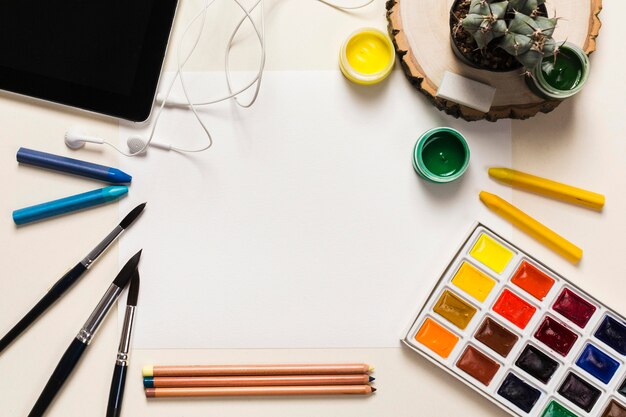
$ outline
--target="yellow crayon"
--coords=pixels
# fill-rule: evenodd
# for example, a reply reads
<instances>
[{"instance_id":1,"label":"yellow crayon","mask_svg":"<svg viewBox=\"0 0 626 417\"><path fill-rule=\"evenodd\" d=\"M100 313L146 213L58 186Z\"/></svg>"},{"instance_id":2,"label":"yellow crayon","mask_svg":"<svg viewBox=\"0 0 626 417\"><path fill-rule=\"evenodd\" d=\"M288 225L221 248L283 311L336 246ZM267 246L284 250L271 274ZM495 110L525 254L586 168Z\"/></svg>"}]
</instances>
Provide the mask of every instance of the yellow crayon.
<instances>
[{"instance_id":1,"label":"yellow crayon","mask_svg":"<svg viewBox=\"0 0 626 417\"><path fill-rule=\"evenodd\" d=\"M597 210L601 210L605 203L605 196L601 194L596 193L529 174L506 168L491 168L488 170L489 176L501 182L516 188L522 189L574 204L583 206Z\"/></svg>"},{"instance_id":2,"label":"yellow crayon","mask_svg":"<svg viewBox=\"0 0 626 417\"><path fill-rule=\"evenodd\" d=\"M575 264L579 262L582 256L583 250L553 231L506 201L496 195L481 190L479 196L481 201L489 208L506 220L559 254L571 262Z\"/></svg>"}]
</instances>

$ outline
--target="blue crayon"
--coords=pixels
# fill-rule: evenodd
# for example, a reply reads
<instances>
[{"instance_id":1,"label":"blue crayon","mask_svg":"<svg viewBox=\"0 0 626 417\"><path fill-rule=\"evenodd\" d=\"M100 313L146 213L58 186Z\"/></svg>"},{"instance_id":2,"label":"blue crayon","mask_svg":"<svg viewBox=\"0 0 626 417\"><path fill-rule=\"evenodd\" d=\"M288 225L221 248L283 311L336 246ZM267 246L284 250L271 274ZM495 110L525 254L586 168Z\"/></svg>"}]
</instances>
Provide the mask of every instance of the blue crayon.
<instances>
[{"instance_id":1,"label":"blue crayon","mask_svg":"<svg viewBox=\"0 0 626 417\"><path fill-rule=\"evenodd\" d=\"M75 211L114 201L128 193L128 186L111 186L99 189L32 206L13 211L13 219L16 224L20 225Z\"/></svg>"},{"instance_id":2,"label":"blue crayon","mask_svg":"<svg viewBox=\"0 0 626 417\"><path fill-rule=\"evenodd\" d=\"M21 147L17 153L17 161L21 163L86 177L114 184L123 184L132 182L132 177L119 169L61 156L25 148Z\"/></svg>"}]
</instances>

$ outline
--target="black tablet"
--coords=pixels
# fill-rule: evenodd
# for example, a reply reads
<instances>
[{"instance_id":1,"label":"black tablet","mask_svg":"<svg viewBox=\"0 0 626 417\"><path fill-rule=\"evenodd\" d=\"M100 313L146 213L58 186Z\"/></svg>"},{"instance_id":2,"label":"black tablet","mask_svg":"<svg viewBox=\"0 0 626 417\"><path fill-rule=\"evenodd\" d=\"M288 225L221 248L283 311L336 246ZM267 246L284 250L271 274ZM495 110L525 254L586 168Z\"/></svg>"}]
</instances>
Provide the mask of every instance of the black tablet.
<instances>
[{"instance_id":1,"label":"black tablet","mask_svg":"<svg viewBox=\"0 0 626 417\"><path fill-rule=\"evenodd\" d=\"M150 114L177 5L177 0L0 0L0 89L45 100L133 121L145 121Z\"/></svg>"}]
</instances>

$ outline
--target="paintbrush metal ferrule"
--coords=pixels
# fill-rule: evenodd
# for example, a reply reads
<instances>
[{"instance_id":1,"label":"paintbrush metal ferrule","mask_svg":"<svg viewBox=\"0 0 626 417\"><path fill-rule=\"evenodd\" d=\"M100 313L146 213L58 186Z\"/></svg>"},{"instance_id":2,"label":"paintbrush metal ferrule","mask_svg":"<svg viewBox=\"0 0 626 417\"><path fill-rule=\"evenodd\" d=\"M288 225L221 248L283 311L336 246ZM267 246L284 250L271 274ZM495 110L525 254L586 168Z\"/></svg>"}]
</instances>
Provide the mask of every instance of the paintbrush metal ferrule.
<instances>
[{"instance_id":1,"label":"paintbrush metal ferrule","mask_svg":"<svg viewBox=\"0 0 626 417\"><path fill-rule=\"evenodd\" d=\"M136 307L131 305L127 305L124 320L120 342L118 349L116 364L122 366L128 366L129 355L132 330L135 315L135 311Z\"/></svg>"},{"instance_id":2,"label":"paintbrush metal ferrule","mask_svg":"<svg viewBox=\"0 0 626 417\"><path fill-rule=\"evenodd\" d=\"M141 255L141 251L139 251L124 265L99 302L89 317L60 360L35 404L29 414L29 417L39 417L43 416L47 409L72 373L105 317L111 309L124 288L125 288L136 269Z\"/></svg>"},{"instance_id":3,"label":"paintbrush metal ferrule","mask_svg":"<svg viewBox=\"0 0 626 417\"><path fill-rule=\"evenodd\" d=\"M123 289L114 284L111 284L102 298L78 334L76 338L83 343L88 345L93 338L98 328L121 293Z\"/></svg>"},{"instance_id":4,"label":"paintbrush metal ferrule","mask_svg":"<svg viewBox=\"0 0 626 417\"><path fill-rule=\"evenodd\" d=\"M130 227L143 211L147 203L142 203L129 212L115 228L89 253L79 262L88 270L94 262L115 242L128 227Z\"/></svg>"},{"instance_id":5,"label":"paintbrush metal ferrule","mask_svg":"<svg viewBox=\"0 0 626 417\"><path fill-rule=\"evenodd\" d=\"M0 340L0 353L8 346L23 332L56 301L64 295L83 275L91 266L124 231L130 227L142 212L147 203L142 203L129 212L122 220L89 254L62 276L34 306L29 310L27 314L6 333ZM87 332L82 337L88 340Z\"/></svg>"},{"instance_id":6,"label":"paintbrush metal ferrule","mask_svg":"<svg viewBox=\"0 0 626 417\"><path fill-rule=\"evenodd\" d=\"M88 269L89 269L94 262L98 259L101 254L105 252L112 243L123 233L125 229L119 225L118 225L91 251L82 259L80 263Z\"/></svg>"}]
</instances>

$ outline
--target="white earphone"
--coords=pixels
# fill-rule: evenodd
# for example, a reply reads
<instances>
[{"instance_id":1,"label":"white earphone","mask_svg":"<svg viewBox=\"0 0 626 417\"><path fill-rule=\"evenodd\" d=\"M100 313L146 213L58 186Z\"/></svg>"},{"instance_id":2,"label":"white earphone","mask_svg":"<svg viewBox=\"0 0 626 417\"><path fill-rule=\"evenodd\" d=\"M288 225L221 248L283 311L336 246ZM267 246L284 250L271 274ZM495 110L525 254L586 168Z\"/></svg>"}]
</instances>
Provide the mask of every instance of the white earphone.
<instances>
[{"instance_id":1,"label":"white earphone","mask_svg":"<svg viewBox=\"0 0 626 417\"><path fill-rule=\"evenodd\" d=\"M206 0L203 8L190 22L184 30L177 46L177 70L164 94L157 94L156 102L159 106L147 140L138 136L129 137L126 142L130 152L125 152L111 143L99 138L84 134L80 129L75 127L68 129L65 135L65 144L72 149L79 149L87 143L104 144L109 146L125 156L131 156L144 155L150 146L168 151L174 151L184 153L193 153L205 151L212 146L213 140L210 131L197 112L196 107L218 103L232 98L241 107L250 107L256 100L259 92L265 65L265 29L264 0L257 0L248 10L237 0L232 0L242 11L243 15L235 27L226 46L224 72L225 70L228 95L215 99L194 102L189 96L184 76L183 69L195 50L204 32L207 10L216 0ZM204 146L196 149L186 149L153 141L154 134L163 110L165 106L190 109L207 137L208 141ZM243 24L246 20L250 23L258 40L261 53L257 75L248 84L236 91L232 90L229 61L231 49L235 38ZM182 45L191 27L200 19L200 28L187 55L181 60ZM366 0L360 4L349 6L343 6L324 0L314 0L340 10L353 10L363 8L374 2L374 0ZM174 85L179 77L186 102L170 101L169 98ZM241 103L238 98L240 94L255 86L253 95L248 103ZM251 14L260 5L261 26L260 30Z\"/></svg>"},{"instance_id":2,"label":"white earphone","mask_svg":"<svg viewBox=\"0 0 626 417\"><path fill-rule=\"evenodd\" d=\"M66 131L65 136L65 144L70 148L75 150L83 147L87 142L91 143L102 144L106 142L102 139L84 134L80 128L76 127L72 127Z\"/></svg>"},{"instance_id":3,"label":"white earphone","mask_svg":"<svg viewBox=\"0 0 626 417\"><path fill-rule=\"evenodd\" d=\"M65 138L65 143L67 147L76 150L84 147L86 143L103 144L116 148L115 146L98 137L87 135L78 127L72 127L66 131ZM127 145L131 155L135 155L144 154L146 151L146 143L145 139L139 136L132 136L127 139ZM174 149L171 145L159 143L152 140L149 145L150 146L168 151Z\"/></svg>"},{"instance_id":4,"label":"white earphone","mask_svg":"<svg viewBox=\"0 0 626 417\"><path fill-rule=\"evenodd\" d=\"M136 136L132 136L127 139L127 145L129 149L132 154L137 154L141 152L145 153L146 150L141 151L145 148L146 141L142 137ZM172 150L172 145L164 144L158 143L160 142L151 141L149 146L168 151Z\"/></svg>"}]
</instances>

